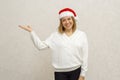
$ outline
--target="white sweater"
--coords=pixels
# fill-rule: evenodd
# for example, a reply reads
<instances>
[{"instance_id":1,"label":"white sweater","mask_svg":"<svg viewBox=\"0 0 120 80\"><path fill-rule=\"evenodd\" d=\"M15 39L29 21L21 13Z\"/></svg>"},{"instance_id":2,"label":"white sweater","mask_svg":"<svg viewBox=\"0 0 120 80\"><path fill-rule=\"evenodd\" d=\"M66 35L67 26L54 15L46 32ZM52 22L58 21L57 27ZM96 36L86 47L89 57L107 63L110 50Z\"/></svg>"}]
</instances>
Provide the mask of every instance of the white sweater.
<instances>
[{"instance_id":1,"label":"white sweater","mask_svg":"<svg viewBox=\"0 0 120 80\"><path fill-rule=\"evenodd\" d=\"M85 72L87 71L88 67L87 68L88 64L88 60L87 62L88 56L88 43L87 38L85 32L81 31L77 29L71 36L67 36L64 32L64 34L60 34L59 32L55 32L50 35L50 37L48 37L45 41L41 41L37 35L36 35L34 31L31 32L31 36L32 40L35 45L39 50L43 49L48 48L52 49L53 53L52 54L52 64L56 72L57 71L62 72L75 70L76 69L81 66L81 74L79 75L84 76L85 76Z\"/></svg>"}]
</instances>

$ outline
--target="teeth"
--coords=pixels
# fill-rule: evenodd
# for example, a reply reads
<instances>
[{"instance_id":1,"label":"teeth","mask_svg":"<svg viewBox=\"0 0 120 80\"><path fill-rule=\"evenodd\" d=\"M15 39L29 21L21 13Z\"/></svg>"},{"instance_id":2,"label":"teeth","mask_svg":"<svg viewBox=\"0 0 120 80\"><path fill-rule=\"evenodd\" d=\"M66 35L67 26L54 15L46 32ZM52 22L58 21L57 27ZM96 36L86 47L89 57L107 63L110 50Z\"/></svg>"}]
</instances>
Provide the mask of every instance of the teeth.
<instances>
[{"instance_id":1,"label":"teeth","mask_svg":"<svg viewBox=\"0 0 120 80\"><path fill-rule=\"evenodd\" d=\"M67 24L67 26L70 26L70 24Z\"/></svg>"}]
</instances>

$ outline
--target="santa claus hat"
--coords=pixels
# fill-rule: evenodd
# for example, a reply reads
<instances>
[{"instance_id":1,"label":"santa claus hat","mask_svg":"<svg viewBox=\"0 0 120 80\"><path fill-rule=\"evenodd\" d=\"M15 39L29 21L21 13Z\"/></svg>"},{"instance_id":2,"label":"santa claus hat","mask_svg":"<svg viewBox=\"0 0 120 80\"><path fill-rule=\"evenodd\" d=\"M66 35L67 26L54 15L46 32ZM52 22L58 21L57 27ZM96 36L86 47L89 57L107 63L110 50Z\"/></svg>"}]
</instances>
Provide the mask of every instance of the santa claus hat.
<instances>
[{"instance_id":1,"label":"santa claus hat","mask_svg":"<svg viewBox=\"0 0 120 80\"><path fill-rule=\"evenodd\" d=\"M66 16L73 16L77 21L77 16L74 10L69 8L64 8L65 9L61 9L59 12L59 17L60 19Z\"/></svg>"}]
</instances>

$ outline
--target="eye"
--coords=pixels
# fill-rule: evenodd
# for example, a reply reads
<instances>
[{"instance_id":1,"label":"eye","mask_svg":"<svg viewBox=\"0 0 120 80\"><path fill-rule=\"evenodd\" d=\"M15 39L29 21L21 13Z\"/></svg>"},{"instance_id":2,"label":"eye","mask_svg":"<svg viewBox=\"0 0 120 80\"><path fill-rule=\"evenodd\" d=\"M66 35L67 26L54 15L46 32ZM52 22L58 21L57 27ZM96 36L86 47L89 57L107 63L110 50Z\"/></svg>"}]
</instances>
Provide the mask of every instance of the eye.
<instances>
[{"instance_id":1,"label":"eye","mask_svg":"<svg viewBox=\"0 0 120 80\"><path fill-rule=\"evenodd\" d=\"M65 22L65 19L62 19L62 22Z\"/></svg>"},{"instance_id":2,"label":"eye","mask_svg":"<svg viewBox=\"0 0 120 80\"><path fill-rule=\"evenodd\" d=\"M71 18L68 18L68 20L71 20Z\"/></svg>"}]
</instances>

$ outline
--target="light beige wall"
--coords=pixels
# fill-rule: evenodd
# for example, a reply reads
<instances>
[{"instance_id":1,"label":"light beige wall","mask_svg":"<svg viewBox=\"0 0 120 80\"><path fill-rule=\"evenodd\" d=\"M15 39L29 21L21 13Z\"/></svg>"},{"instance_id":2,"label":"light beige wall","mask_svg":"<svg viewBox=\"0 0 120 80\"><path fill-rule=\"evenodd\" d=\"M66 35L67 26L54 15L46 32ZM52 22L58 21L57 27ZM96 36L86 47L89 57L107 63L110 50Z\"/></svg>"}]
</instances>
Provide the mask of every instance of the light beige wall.
<instances>
[{"instance_id":1,"label":"light beige wall","mask_svg":"<svg viewBox=\"0 0 120 80\"><path fill-rule=\"evenodd\" d=\"M30 36L28 32L24 31L19 28L18 27L19 24L24 25L30 24L32 27L40 37L42 40L46 39L49 35L51 33L56 30L59 22L58 19L58 10L65 7L70 7L74 9L80 17L78 22L78 26L79 28L87 33L89 42L89 69L87 73L86 78L88 80L120 80L120 57L119 59L120 53L120 31L119 33L120 27L120 0L0 0L0 80L53 80L54 76L53 73L53 69L51 65L51 51L49 50L38 51L34 46L30 38Z\"/></svg>"}]
</instances>

